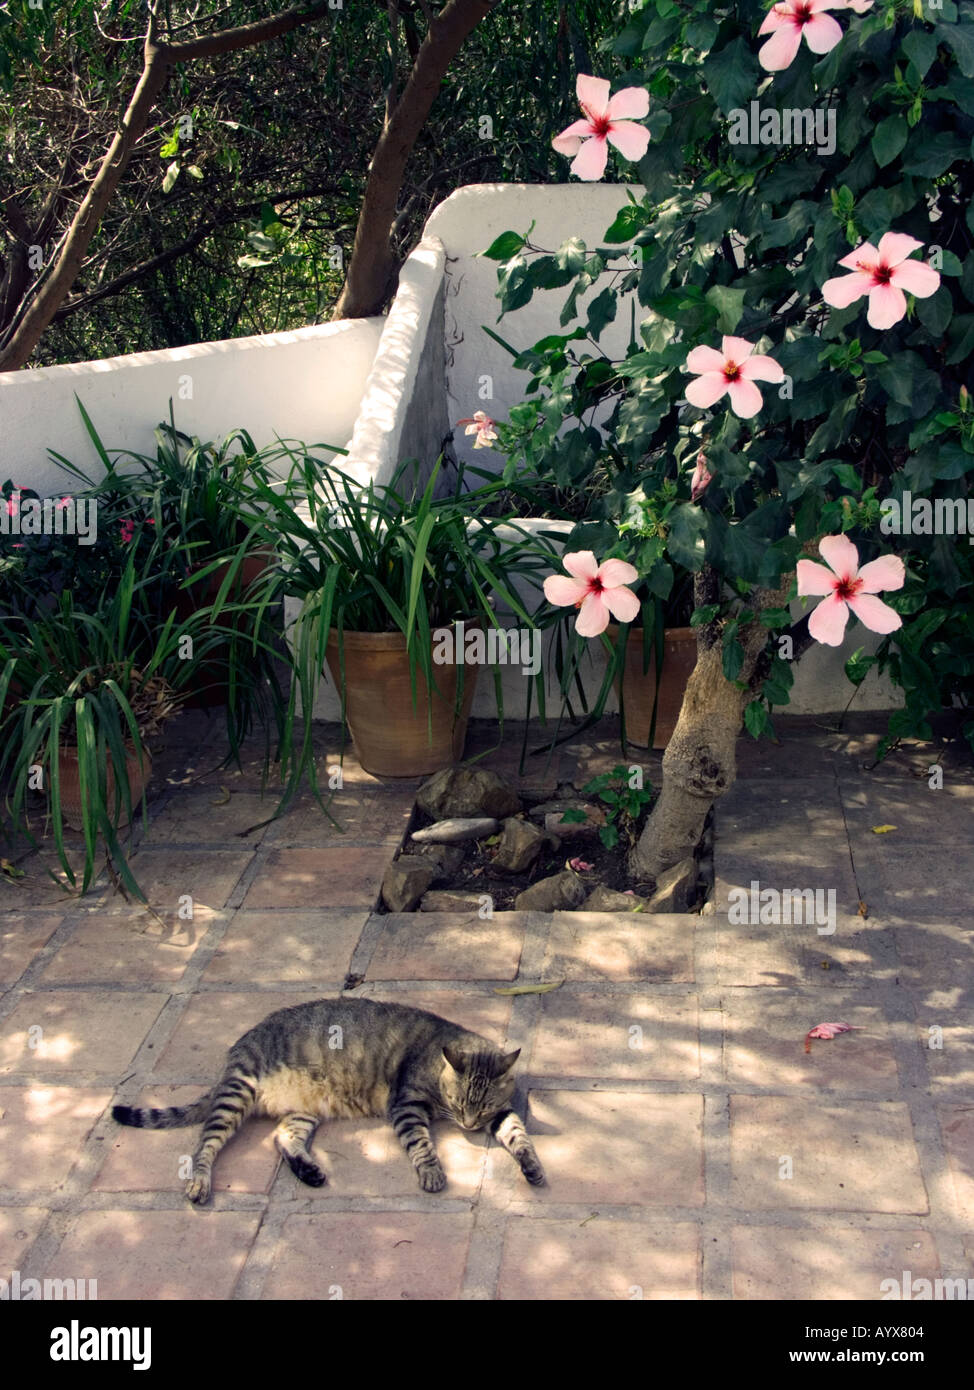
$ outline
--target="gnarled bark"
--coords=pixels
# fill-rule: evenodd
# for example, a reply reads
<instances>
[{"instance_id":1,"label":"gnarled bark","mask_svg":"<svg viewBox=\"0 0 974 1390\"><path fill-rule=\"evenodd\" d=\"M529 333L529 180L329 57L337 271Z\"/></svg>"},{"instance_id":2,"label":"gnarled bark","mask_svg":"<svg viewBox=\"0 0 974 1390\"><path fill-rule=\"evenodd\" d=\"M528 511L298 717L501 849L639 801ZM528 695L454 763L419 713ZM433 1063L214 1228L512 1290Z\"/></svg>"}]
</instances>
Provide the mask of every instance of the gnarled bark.
<instances>
[{"instance_id":1,"label":"gnarled bark","mask_svg":"<svg viewBox=\"0 0 974 1390\"><path fill-rule=\"evenodd\" d=\"M692 854L702 835L704 823L712 805L732 787L736 779L736 742L746 707L767 675L769 662L765 654L768 632L757 620L762 610L784 606L792 579L790 572L776 590L754 589L747 600L756 617L736 634L745 652L737 684L726 679L723 668L720 620L698 629L698 660L689 680L678 723L664 753L662 791L631 857L630 868L635 878L657 878L662 872ZM698 608L719 600L720 580L713 570L706 568L695 580L695 601Z\"/></svg>"}]
</instances>

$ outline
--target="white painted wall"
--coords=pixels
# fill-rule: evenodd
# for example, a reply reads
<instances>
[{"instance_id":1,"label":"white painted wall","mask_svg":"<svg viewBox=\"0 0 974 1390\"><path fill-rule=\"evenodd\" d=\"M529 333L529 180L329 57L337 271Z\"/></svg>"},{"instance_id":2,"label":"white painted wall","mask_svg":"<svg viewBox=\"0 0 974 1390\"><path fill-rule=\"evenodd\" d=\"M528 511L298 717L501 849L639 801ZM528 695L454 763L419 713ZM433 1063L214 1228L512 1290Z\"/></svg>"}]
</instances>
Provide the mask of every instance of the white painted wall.
<instances>
[{"instance_id":1,"label":"white painted wall","mask_svg":"<svg viewBox=\"0 0 974 1390\"><path fill-rule=\"evenodd\" d=\"M437 301L442 289L444 312L443 378L450 425L480 409L501 420L523 398L528 375L511 367L511 357L482 330L487 324L519 351L555 330L569 289L537 292L530 304L498 321L497 265L480 254L505 230L529 232L532 244L555 251L568 236L579 235L588 247L599 246L626 197L620 186L579 183L563 185L476 185L458 189L433 212L426 226L424 240L408 260L367 387L351 451L357 474L384 482L404 453L404 423L411 400L435 400L441 369L432 340L438 321ZM841 710L854 692L842 665L859 646L872 653L879 640L858 624L840 649L813 646L799 662L789 710L798 714ZM857 693L854 705L859 710L896 708L903 698L888 680L871 672ZM622 308L600 341L608 355L623 356L629 339L630 317ZM524 679L518 670L504 670L504 700L508 718L523 707ZM454 429L454 448L459 459L489 468L493 456L488 449L475 450L462 429ZM495 708L492 682L486 672L475 697L474 715L490 716ZM338 695L323 682L315 705L318 718L336 718ZM605 669L600 645L592 642L591 697L596 693ZM792 608L796 620L805 610L800 602ZM557 700L556 685L549 683L549 700ZM484 377L489 379L490 396L482 395ZM432 430L425 443L436 454ZM636 324L644 316L637 305ZM609 711L618 708L610 696Z\"/></svg>"},{"instance_id":2,"label":"white painted wall","mask_svg":"<svg viewBox=\"0 0 974 1390\"><path fill-rule=\"evenodd\" d=\"M46 453L52 447L97 479L103 473L78 411L75 394L82 400L108 451L127 449L142 453L155 453L153 429L168 418L168 400L173 397L176 427L207 440L221 438L237 428L249 430L259 448L280 438L345 447L352 435L365 385L386 320L375 318L311 326L294 331L128 355L97 361L0 374L0 482L8 478L43 495L72 490L65 474Z\"/></svg>"}]
</instances>

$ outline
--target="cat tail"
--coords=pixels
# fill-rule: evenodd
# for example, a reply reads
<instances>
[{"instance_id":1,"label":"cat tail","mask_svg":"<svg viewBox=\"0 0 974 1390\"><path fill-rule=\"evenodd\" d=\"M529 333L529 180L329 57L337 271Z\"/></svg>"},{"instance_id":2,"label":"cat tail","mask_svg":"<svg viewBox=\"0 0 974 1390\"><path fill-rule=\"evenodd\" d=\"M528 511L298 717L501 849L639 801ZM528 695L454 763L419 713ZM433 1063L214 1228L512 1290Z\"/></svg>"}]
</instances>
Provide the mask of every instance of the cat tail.
<instances>
[{"instance_id":1,"label":"cat tail","mask_svg":"<svg viewBox=\"0 0 974 1390\"><path fill-rule=\"evenodd\" d=\"M189 1105L164 1108L141 1108L119 1105L113 1106L112 1117L116 1122L128 1126L154 1129L188 1127L202 1122L208 1115L215 1088L211 1090Z\"/></svg>"}]
</instances>

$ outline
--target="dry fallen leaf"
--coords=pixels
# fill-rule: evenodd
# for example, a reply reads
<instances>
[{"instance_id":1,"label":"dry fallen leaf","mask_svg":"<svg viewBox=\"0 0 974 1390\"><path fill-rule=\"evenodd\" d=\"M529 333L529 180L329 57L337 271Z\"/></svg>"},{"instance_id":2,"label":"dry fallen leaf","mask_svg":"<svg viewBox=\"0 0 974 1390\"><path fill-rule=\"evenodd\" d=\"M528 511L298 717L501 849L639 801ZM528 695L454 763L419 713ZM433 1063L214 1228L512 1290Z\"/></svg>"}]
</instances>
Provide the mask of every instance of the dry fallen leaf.
<instances>
[{"instance_id":1,"label":"dry fallen leaf","mask_svg":"<svg viewBox=\"0 0 974 1390\"><path fill-rule=\"evenodd\" d=\"M220 789L222 796L211 800L210 804L214 806L229 804L231 798L229 790L227 787L221 786Z\"/></svg>"},{"instance_id":2,"label":"dry fallen leaf","mask_svg":"<svg viewBox=\"0 0 974 1390\"><path fill-rule=\"evenodd\" d=\"M811 1029L806 1036L805 1043L805 1053L811 1053L811 1039L831 1039L840 1034L849 1031L863 1029L862 1025L851 1025L837 1021L836 1023L822 1023Z\"/></svg>"},{"instance_id":3,"label":"dry fallen leaf","mask_svg":"<svg viewBox=\"0 0 974 1390\"><path fill-rule=\"evenodd\" d=\"M872 833L877 834L885 834L897 830L897 826L887 824L872 827Z\"/></svg>"},{"instance_id":4,"label":"dry fallen leaf","mask_svg":"<svg viewBox=\"0 0 974 1390\"><path fill-rule=\"evenodd\" d=\"M558 982L535 985L518 985L510 987L495 987L493 992L499 995L508 996L545 993L561 987L566 981L562 980Z\"/></svg>"},{"instance_id":5,"label":"dry fallen leaf","mask_svg":"<svg viewBox=\"0 0 974 1390\"><path fill-rule=\"evenodd\" d=\"M868 917L868 907L866 902L860 898L858 908L858 915L865 919Z\"/></svg>"}]
</instances>

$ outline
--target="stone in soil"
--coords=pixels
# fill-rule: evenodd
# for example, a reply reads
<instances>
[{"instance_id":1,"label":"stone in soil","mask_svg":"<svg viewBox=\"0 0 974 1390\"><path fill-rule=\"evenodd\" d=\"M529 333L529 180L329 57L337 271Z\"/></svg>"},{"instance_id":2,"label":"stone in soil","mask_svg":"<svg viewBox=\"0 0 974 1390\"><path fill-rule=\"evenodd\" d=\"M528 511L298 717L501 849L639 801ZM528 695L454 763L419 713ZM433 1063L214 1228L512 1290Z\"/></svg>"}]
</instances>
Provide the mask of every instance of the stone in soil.
<instances>
[{"instance_id":1,"label":"stone in soil","mask_svg":"<svg viewBox=\"0 0 974 1390\"><path fill-rule=\"evenodd\" d=\"M383 880L381 890L382 901L389 911L395 913L412 911L430 886L436 873L435 865L428 859L417 856L402 855L387 868Z\"/></svg>"},{"instance_id":2,"label":"stone in soil","mask_svg":"<svg viewBox=\"0 0 974 1390\"><path fill-rule=\"evenodd\" d=\"M660 875L656 882L655 890L648 904L647 911L654 913L687 913L696 900L696 888L698 871L695 859L691 857L680 862Z\"/></svg>"},{"instance_id":3,"label":"stone in soil","mask_svg":"<svg viewBox=\"0 0 974 1390\"><path fill-rule=\"evenodd\" d=\"M484 768L459 767L447 768L435 774L417 792L417 807L436 821L460 817L487 816L497 819L513 816L521 810L520 798L512 785L496 773Z\"/></svg>"},{"instance_id":4,"label":"stone in soil","mask_svg":"<svg viewBox=\"0 0 974 1390\"><path fill-rule=\"evenodd\" d=\"M419 911L424 912L479 912L484 894L464 892L447 889L445 890L431 890L425 893L419 903Z\"/></svg>"},{"instance_id":5,"label":"stone in soil","mask_svg":"<svg viewBox=\"0 0 974 1390\"><path fill-rule=\"evenodd\" d=\"M414 843L442 843L446 844L457 843L480 839L496 833L500 827L498 821L493 818L479 817L481 818L450 818L438 821L432 825L414 832L411 838Z\"/></svg>"},{"instance_id":6,"label":"stone in soil","mask_svg":"<svg viewBox=\"0 0 974 1390\"><path fill-rule=\"evenodd\" d=\"M624 912L645 911L647 907L646 900L636 895L614 890L599 883L584 901L581 910L588 912Z\"/></svg>"},{"instance_id":7,"label":"stone in soil","mask_svg":"<svg viewBox=\"0 0 974 1390\"><path fill-rule=\"evenodd\" d=\"M464 850L458 845L430 842L416 845L417 854L431 861L436 871L433 884L448 882L457 872L464 861L465 855Z\"/></svg>"},{"instance_id":8,"label":"stone in soil","mask_svg":"<svg viewBox=\"0 0 974 1390\"><path fill-rule=\"evenodd\" d=\"M565 870L560 873L539 880L515 897L514 906L515 911L532 911L551 912L578 908L587 896L586 886L572 870Z\"/></svg>"},{"instance_id":9,"label":"stone in soil","mask_svg":"<svg viewBox=\"0 0 974 1390\"><path fill-rule=\"evenodd\" d=\"M514 874L526 871L536 860L542 848L549 841L546 833L527 821L511 817L503 821L502 834L491 865L494 869Z\"/></svg>"}]
</instances>

